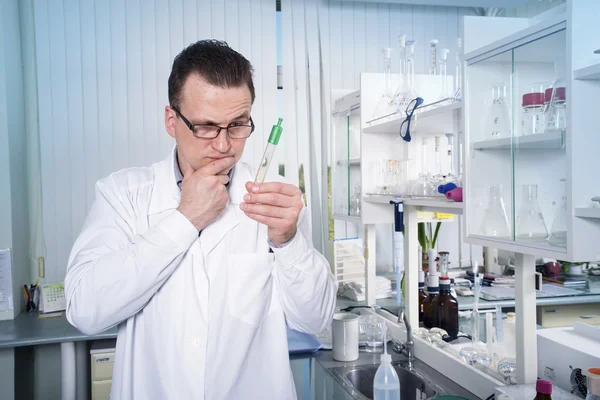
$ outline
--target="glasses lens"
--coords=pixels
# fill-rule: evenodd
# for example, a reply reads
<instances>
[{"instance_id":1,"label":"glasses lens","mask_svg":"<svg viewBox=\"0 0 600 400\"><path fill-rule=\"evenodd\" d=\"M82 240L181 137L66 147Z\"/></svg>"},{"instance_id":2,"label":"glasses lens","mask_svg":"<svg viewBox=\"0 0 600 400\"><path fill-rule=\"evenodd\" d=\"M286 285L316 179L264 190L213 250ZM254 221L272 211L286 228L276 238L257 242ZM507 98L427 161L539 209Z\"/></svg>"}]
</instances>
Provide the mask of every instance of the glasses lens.
<instances>
[{"instance_id":1,"label":"glasses lens","mask_svg":"<svg viewBox=\"0 0 600 400\"><path fill-rule=\"evenodd\" d=\"M194 128L194 134L196 137L203 138L211 138L216 136L217 134L217 127L209 125L195 125Z\"/></svg>"},{"instance_id":2,"label":"glasses lens","mask_svg":"<svg viewBox=\"0 0 600 400\"><path fill-rule=\"evenodd\" d=\"M229 133L232 138L241 139L249 137L252 132L252 127L250 126L232 126L228 128L229 132Z\"/></svg>"}]
</instances>

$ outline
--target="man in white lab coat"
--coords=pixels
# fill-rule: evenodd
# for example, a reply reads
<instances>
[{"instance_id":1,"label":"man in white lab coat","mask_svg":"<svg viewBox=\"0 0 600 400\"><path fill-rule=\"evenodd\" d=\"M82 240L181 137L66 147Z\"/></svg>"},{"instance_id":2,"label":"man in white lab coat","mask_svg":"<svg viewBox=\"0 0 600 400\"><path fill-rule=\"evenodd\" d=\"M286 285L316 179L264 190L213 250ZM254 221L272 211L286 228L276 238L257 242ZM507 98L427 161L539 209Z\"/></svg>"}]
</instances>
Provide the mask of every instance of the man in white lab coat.
<instances>
[{"instance_id":1,"label":"man in white lab coat","mask_svg":"<svg viewBox=\"0 0 600 400\"><path fill-rule=\"evenodd\" d=\"M169 81L169 106L164 107L166 131L176 140L176 146L166 160L145 168L132 168L116 172L96 183L96 198L72 250L65 281L68 321L86 334L95 334L118 325L118 334L111 399L296 399L295 390L289 362L286 327L314 334L320 332L330 323L334 311L337 281L330 271L327 260L312 247L309 217L297 186L271 180L257 186L253 182L256 170L239 161L248 138L254 130L251 111L255 95L250 62L222 42L200 41L183 50L175 59ZM266 132L271 127L259 127Z\"/></svg>"}]
</instances>

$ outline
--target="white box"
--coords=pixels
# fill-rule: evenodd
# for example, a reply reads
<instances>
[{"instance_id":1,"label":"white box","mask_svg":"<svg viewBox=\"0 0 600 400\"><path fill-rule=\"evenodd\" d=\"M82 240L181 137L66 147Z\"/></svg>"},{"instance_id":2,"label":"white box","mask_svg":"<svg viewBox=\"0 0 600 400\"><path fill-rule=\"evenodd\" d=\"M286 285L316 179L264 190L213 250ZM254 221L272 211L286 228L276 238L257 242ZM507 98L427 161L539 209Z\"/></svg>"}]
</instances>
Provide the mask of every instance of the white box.
<instances>
[{"instance_id":1,"label":"white box","mask_svg":"<svg viewBox=\"0 0 600 400\"><path fill-rule=\"evenodd\" d=\"M570 377L573 369L580 368L584 376L588 369L600 366L600 328L577 322L573 328L554 328L538 330L537 335L538 357L538 378L550 380L555 385L567 391L571 391Z\"/></svg>"}]
</instances>

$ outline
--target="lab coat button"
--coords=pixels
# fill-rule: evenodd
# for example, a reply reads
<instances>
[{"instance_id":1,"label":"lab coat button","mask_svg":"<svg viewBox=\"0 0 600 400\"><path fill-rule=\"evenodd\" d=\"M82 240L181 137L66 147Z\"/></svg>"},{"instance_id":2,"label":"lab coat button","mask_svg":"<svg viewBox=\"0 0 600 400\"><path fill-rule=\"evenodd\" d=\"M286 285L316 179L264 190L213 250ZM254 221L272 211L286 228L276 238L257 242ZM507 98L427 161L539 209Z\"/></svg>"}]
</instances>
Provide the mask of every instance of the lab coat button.
<instances>
[{"instance_id":1,"label":"lab coat button","mask_svg":"<svg viewBox=\"0 0 600 400\"><path fill-rule=\"evenodd\" d=\"M194 347L198 347L200 346L202 342L201 343L201 339L197 338L196 338L192 340L192 343Z\"/></svg>"}]
</instances>

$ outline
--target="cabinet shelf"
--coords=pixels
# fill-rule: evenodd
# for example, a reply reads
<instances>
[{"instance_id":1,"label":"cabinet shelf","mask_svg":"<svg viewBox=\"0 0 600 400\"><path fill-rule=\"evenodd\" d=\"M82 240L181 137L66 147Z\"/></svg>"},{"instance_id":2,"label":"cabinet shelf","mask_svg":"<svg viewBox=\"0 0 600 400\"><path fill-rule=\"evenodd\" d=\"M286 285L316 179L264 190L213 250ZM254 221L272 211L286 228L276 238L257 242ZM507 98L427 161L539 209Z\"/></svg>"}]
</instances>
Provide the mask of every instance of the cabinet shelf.
<instances>
[{"instance_id":1,"label":"cabinet shelf","mask_svg":"<svg viewBox=\"0 0 600 400\"><path fill-rule=\"evenodd\" d=\"M462 109L462 103L456 103L427 110L426 104L421 111L417 110L414 115L417 115L420 132L422 129L422 125L426 122L428 126L435 126L446 122L452 117L452 113L457 110ZM380 118L367 122L367 126L363 129L363 133L392 133L399 134L400 127L405 118L405 113L395 113L388 116Z\"/></svg>"},{"instance_id":2,"label":"cabinet shelf","mask_svg":"<svg viewBox=\"0 0 600 400\"><path fill-rule=\"evenodd\" d=\"M421 199L405 198L399 196L389 195L371 195L363 197L363 201L368 203L389 204L392 200L397 201L401 201L406 205L415 206L419 207L422 211L441 212L457 215L462 215L463 211L463 203L446 200L443 198Z\"/></svg>"},{"instance_id":3,"label":"cabinet shelf","mask_svg":"<svg viewBox=\"0 0 600 400\"><path fill-rule=\"evenodd\" d=\"M587 218L593 218L600 219L600 207L583 207L581 208L575 208L575 209L574 213L576 217Z\"/></svg>"},{"instance_id":4,"label":"cabinet shelf","mask_svg":"<svg viewBox=\"0 0 600 400\"><path fill-rule=\"evenodd\" d=\"M582 80L600 80L600 61L599 63L583 68L578 69L573 71L573 75L575 79Z\"/></svg>"},{"instance_id":5,"label":"cabinet shelf","mask_svg":"<svg viewBox=\"0 0 600 400\"><path fill-rule=\"evenodd\" d=\"M334 214L333 217L334 220L341 220L345 221L359 224L362 223L361 217L357 216L352 216L340 214Z\"/></svg>"},{"instance_id":6,"label":"cabinet shelf","mask_svg":"<svg viewBox=\"0 0 600 400\"><path fill-rule=\"evenodd\" d=\"M336 161L336 165L341 166L339 165L344 165L348 164L351 166L360 166L361 164L361 159L359 158L351 158L348 163L346 160L340 160Z\"/></svg>"},{"instance_id":7,"label":"cabinet shelf","mask_svg":"<svg viewBox=\"0 0 600 400\"><path fill-rule=\"evenodd\" d=\"M514 138L516 149L561 149L563 145L563 140L561 132L550 132L552 133L547 133L524 136ZM510 138L503 138L493 139L475 142L471 145L474 150L505 150L513 148L512 139Z\"/></svg>"}]
</instances>

